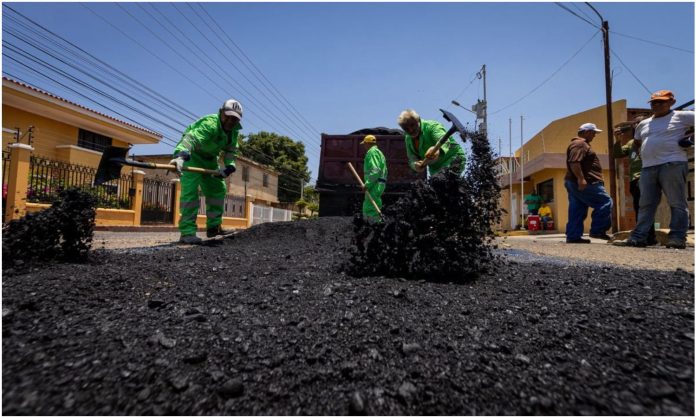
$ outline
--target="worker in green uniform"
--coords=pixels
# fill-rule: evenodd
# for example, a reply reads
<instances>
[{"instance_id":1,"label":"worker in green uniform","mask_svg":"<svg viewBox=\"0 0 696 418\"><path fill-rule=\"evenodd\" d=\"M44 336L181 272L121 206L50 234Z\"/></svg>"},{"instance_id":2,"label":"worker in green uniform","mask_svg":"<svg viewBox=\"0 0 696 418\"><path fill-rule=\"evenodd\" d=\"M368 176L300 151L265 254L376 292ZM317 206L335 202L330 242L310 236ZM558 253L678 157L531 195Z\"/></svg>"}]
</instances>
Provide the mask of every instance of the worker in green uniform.
<instances>
[{"instance_id":1,"label":"worker in green uniform","mask_svg":"<svg viewBox=\"0 0 696 418\"><path fill-rule=\"evenodd\" d=\"M226 189L225 179L236 171L236 157L238 153L238 135L241 128L242 108L238 101L230 99L223 104L218 113L205 116L187 127L173 153L174 159L169 163L176 166L177 173L181 178L180 218L179 229L181 233L180 242L188 244L196 244L202 241L196 234L197 228L196 222L199 206L199 187L205 197L206 205L206 234L208 238L229 233L221 227ZM202 174L186 171L182 172L182 167L195 167L218 170L219 175ZM222 156L222 165L219 164Z\"/></svg>"},{"instance_id":2,"label":"worker in green uniform","mask_svg":"<svg viewBox=\"0 0 696 418\"><path fill-rule=\"evenodd\" d=\"M415 171L422 172L427 166L431 176L436 174L444 168L452 166L460 175L463 171L466 159L466 154L463 148L451 137L444 143L438 152L433 153L431 148L448 132L439 122L432 120L422 120L418 114L412 109L407 109L399 114L398 124L405 132L406 149L410 168Z\"/></svg>"},{"instance_id":3,"label":"worker in green uniform","mask_svg":"<svg viewBox=\"0 0 696 418\"><path fill-rule=\"evenodd\" d=\"M367 135L361 143L366 150L364 161L364 183L363 190L369 193L381 211L382 205L381 196L385 190L387 178L387 168L385 156L378 147L376 143L376 137L373 135ZM365 218L375 220L381 220L380 216L374 206L370 201L366 194L364 198L362 209Z\"/></svg>"}]
</instances>

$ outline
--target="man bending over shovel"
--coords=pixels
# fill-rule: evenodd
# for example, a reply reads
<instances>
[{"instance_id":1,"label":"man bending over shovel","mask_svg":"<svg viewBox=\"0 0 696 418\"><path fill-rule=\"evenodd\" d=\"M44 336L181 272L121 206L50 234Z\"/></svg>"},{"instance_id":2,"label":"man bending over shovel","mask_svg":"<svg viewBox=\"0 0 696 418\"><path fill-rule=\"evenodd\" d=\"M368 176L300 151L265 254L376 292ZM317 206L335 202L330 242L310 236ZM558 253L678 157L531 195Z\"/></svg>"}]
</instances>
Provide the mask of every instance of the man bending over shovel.
<instances>
[{"instance_id":1,"label":"man bending over shovel","mask_svg":"<svg viewBox=\"0 0 696 418\"><path fill-rule=\"evenodd\" d=\"M241 128L242 108L238 101L230 99L223 104L218 113L205 116L187 127L173 154L174 158L169 164L176 165L177 173L181 178L182 189L180 202L181 218L179 224L181 235L180 242L188 244L199 244L202 240L196 236L197 227L196 222L199 205L199 186L205 198L206 206L206 235L210 238L231 232L221 228L226 192L225 178L235 172L236 157L238 153L238 135ZM181 172L183 167L195 167L218 170L218 175L204 174L186 171ZM221 156L224 163L218 167Z\"/></svg>"},{"instance_id":2,"label":"man bending over shovel","mask_svg":"<svg viewBox=\"0 0 696 418\"><path fill-rule=\"evenodd\" d=\"M466 158L466 154L463 148L457 143L453 137L449 137L438 151L434 152L433 148L436 144L448 131L436 120L421 120L420 116L412 109L406 109L399 115L398 124L405 132L406 149L410 168L415 171L420 172L428 168L431 176L436 174L445 168L457 163L454 167L460 175L464 169Z\"/></svg>"}]
</instances>

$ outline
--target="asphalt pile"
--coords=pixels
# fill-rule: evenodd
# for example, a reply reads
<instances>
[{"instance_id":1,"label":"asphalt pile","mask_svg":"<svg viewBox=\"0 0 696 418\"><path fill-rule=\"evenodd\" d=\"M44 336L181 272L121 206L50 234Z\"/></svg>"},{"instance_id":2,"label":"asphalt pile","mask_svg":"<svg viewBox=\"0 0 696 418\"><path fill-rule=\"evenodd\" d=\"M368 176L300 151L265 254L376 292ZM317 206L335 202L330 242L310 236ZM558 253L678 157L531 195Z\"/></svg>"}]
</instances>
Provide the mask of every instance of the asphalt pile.
<instances>
[{"instance_id":1,"label":"asphalt pile","mask_svg":"<svg viewBox=\"0 0 696 418\"><path fill-rule=\"evenodd\" d=\"M462 177L449 170L445 170L425 181L419 181L401 198L394 204L384 208L384 222L374 222L366 220L359 214L354 219L354 237L350 249L351 256L345 270L355 276L370 276L379 275L436 281L466 282L493 268L496 264L493 226L500 221L501 212L498 206L500 189L496 179L492 154L487 138L480 134L472 134L472 157Z\"/></svg>"},{"instance_id":2,"label":"asphalt pile","mask_svg":"<svg viewBox=\"0 0 696 418\"><path fill-rule=\"evenodd\" d=\"M95 227L96 199L88 193L77 188L69 188L60 192L58 199L48 208L39 212L30 213L19 219L11 221L3 226L2 237L2 269L27 269L29 263L49 263L54 260L66 262L85 262L89 256Z\"/></svg>"}]
</instances>

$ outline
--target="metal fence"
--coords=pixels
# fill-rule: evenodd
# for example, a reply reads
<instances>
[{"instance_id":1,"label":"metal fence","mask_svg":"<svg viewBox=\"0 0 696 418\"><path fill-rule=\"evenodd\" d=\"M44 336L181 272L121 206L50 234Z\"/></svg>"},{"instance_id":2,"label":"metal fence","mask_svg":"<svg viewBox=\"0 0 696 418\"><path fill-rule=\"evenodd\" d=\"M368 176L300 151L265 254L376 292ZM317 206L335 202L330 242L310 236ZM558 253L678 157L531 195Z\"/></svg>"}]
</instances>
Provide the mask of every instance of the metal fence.
<instances>
[{"instance_id":1,"label":"metal fence","mask_svg":"<svg viewBox=\"0 0 696 418\"><path fill-rule=\"evenodd\" d=\"M2 219L6 218L5 217L6 202L8 190L10 163L10 152L4 150L2 153Z\"/></svg>"},{"instance_id":2,"label":"metal fence","mask_svg":"<svg viewBox=\"0 0 696 418\"><path fill-rule=\"evenodd\" d=\"M128 175L123 175L119 178L98 186L92 186L96 173L96 169L92 167L77 165L36 156L30 156L29 183L27 193L27 201L38 203L52 203L57 200L60 191L69 187L77 187L93 195L97 200L97 207L103 208L130 209L134 188L132 176Z\"/></svg>"},{"instance_id":3,"label":"metal fence","mask_svg":"<svg viewBox=\"0 0 696 418\"><path fill-rule=\"evenodd\" d=\"M245 211L246 201L244 197L240 197L231 195L227 195L225 198L223 216L228 217L245 218ZM199 204L198 215L206 215L205 206L205 198L203 195L199 195Z\"/></svg>"},{"instance_id":4,"label":"metal fence","mask_svg":"<svg viewBox=\"0 0 696 418\"><path fill-rule=\"evenodd\" d=\"M141 219L141 223L146 224L173 223L174 215L174 201L176 185L172 183L170 179L143 178L143 193Z\"/></svg>"}]
</instances>

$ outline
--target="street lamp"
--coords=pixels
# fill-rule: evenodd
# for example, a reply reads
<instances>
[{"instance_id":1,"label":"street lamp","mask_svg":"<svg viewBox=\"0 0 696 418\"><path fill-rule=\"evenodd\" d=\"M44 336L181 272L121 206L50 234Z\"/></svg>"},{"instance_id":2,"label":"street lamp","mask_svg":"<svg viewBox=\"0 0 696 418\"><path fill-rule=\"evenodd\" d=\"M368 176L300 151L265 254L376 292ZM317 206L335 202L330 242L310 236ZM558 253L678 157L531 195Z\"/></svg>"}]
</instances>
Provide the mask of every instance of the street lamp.
<instances>
[{"instance_id":1,"label":"street lamp","mask_svg":"<svg viewBox=\"0 0 696 418\"><path fill-rule=\"evenodd\" d=\"M616 205L616 173L615 162L613 154L613 138L612 134L613 130L612 93L612 86L610 62L609 33L609 24L596 9L588 2L585 4L590 7L597 15L600 19L602 23L601 29L603 34L604 54L605 84L607 122L606 128L608 143L608 154L610 178L610 195L613 202L612 209L612 232L615 233L618 231L618 205Z\"/></svg>"},{"instance_id":2,"label":"street lamp","mask_svg":"<svg viewBox=\"0 0 696 418\"><path fill-rule=\"evenodd\" d=\"M477 115L477 113L465 107L460 105L460 103L455 100L452 100L451 102L452 104L465 110L476 115Z\"/></svg>"}]
</instances>

